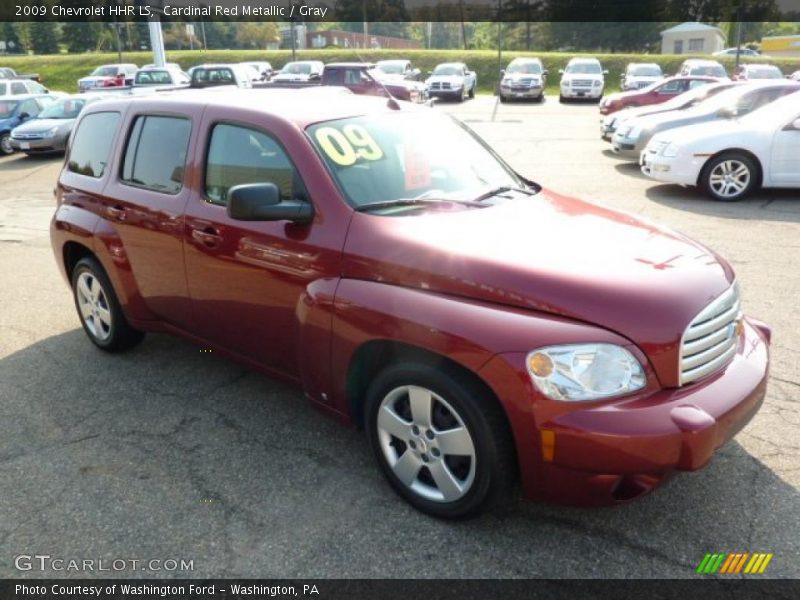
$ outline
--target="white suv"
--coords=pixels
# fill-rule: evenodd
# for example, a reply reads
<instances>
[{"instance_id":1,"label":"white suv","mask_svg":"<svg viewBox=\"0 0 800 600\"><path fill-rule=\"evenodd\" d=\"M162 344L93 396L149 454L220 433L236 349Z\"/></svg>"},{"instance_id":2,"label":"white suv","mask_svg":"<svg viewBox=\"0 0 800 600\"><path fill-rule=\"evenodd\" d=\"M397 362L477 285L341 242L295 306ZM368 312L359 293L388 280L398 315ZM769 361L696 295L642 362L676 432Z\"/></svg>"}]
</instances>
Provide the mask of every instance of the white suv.
<instances>
[{"instance_id":1,"label":"white suv","mask_svg":"<svg viewBox=\"0 0 800 600\"><path fill-rule=\"evenodd\" d=\"M560 71L562 76L560 84L560 101L567 99L584 98L598 100L603 96L604 88L604 75L608 74L608 70L603 70L599 61L595 58L571 58L565 69Z\"/></svg>"}]
</instances>

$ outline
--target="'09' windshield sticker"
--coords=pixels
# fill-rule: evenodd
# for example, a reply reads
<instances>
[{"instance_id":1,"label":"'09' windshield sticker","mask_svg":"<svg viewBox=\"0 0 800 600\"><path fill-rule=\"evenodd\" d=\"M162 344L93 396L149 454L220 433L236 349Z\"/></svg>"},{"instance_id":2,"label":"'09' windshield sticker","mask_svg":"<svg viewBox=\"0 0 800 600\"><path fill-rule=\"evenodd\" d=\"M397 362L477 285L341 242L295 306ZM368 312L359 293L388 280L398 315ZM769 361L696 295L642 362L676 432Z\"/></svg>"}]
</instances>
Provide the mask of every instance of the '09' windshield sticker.
<instances>
[{"instance_id":1,"label":"'09' windshield sticker","mask_svg":"<svg viewBox=\"0 0 800 600\"><path fill-rule=\"evenodd\" d=\"M316 139L320 147L333 162L341 166L351 166L359 160L376 161L385 157L382 149L363 126L355 124L347 124L340 130L331 126L322 127L315 132Z\"/></svg>"}]
</instances>

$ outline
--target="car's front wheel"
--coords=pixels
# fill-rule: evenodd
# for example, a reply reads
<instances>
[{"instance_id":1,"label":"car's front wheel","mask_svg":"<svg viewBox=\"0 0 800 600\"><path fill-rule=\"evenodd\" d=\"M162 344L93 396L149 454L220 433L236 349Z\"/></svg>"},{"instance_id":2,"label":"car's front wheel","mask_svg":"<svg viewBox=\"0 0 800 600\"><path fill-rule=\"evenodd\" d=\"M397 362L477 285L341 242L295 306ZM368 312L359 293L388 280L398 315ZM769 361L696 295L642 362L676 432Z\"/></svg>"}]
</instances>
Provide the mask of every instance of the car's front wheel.
<instances>
[{"instance_id":1,"label":"car's front wheel","mask_svg":"<svg viewBox=\"0 0 800 600\"><path fill-rule=\"evenodd\" d=\"M9 155L13 153L14 149L11 144L11 140L10 133L4 133L0 135L0 154L5 155Z\"/></svg>"},{"instance_id":2,"label":"car's front wheel","mask_svg":"<svg viewBox=\"0 0 800 600\"><path fill-rule=\"evenodd\" d=\"M718 156L711 159L704 168L700 177L700 183L702 187L711 198L718 201L738 201L748 196L759 183L759 167L751 157L740 153L730 152Z\"/></svg>"},{"instance_id":3,"label":"car's front wheel","mask_svg":"<svg viewBox=\"0 0 800 600\"><path fill-rule=\"evenodd\" d=\"M102 267L95 259L88 257L79 260L72 272L72 286L75 305L85 331L90 340L98 347L110 353L125 350L139 343L145 337L142 332L131 327L126 320L110 281Z\"/></svg>"},{"instance_id":4,"label":"car's front wheel","mask_svg":"<svg viewBox=\"0 0 800 600\"><path fill-rule=\"evenodd\" d=\"M368 391L365 418L367 433L375 456L386 478L396 491L417 509L435 517L455 519L476 515L490 504L507 498L515 470L513 447L505 418L496 402L485 389L460 373L449 369L439 370L423 364L409 363L390 366L375 379Z\"/></svg>"}]
</instances>

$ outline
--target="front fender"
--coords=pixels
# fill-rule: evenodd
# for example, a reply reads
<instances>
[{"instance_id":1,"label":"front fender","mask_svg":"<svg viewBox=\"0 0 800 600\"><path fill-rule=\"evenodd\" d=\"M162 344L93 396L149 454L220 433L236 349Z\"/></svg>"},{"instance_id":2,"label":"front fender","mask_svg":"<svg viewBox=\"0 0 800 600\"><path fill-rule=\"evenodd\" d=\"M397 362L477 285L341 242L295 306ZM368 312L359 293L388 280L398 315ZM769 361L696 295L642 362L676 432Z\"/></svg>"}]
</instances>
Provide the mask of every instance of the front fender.
<instances>
[{"instance_id":1,"label":"front fender","mask_svg":"<svg viewBox=\"0 0 800 600\"><path fill-rule=\"evenodd\" d=\"M344 279L339 284L333 306L331 353L331 380L332 402L344 415L350 412L346 389L347 374L356 351L365 343L380 340L398 342L444 356L476 374L496 355L504 353L527 353L538 347L555 344L595 342L630 345L628 340L604 329L554 316L501 305L478 302L473 300L371 281ZM487 381L508 413L520 411L512 405L520 399L510 397L501 389Z\"/></svg>"}]
</instances>

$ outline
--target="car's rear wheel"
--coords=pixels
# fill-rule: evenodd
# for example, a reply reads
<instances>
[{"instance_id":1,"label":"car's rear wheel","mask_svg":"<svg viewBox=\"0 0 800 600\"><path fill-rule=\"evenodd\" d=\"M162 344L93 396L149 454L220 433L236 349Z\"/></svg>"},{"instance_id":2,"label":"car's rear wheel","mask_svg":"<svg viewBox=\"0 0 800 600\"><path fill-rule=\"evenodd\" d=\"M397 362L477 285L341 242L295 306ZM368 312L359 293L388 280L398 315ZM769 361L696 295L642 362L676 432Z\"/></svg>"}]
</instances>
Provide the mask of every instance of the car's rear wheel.
<instances>
[{"instance_id":1,"label":"car's rear wheel","mask_svg":"<svg viewBox=\"0 0 800 600\"><path fill-rule=\"evenodd\" d=\"M0 154L9 155L13 153L14 149L11 144L10 133L0 134Z\"/></svg>"},{"instance_id":2,"label":"car's rear wheel","mask_svg":"<svg viewBox=\"0 0 800 600\"><path fill-rule=\"evenodd\" d=\"M394 489L415 508L435 517L455 519L474 516L490 504L507 499L515 470L513 447L505 418L495 401L484 388L455 370L438 370L423 364L409 363L390 366L375 379L368 391L365 418L367 433L375 456L385 476Z\"/></svg>"},{"instance_id":3,"label":"car's rear wheel","mask_svg":"<svg viewBox=\"0 0 800 600\"><path fill-rule=\"evenodd\" d=\"M759 180L759 169L757 163L750 157L744 154L735 152L729 152L710 159L702 172L700 179L701 186L712 199L719 201L737 201L743 199L757 187Z\"/></svg>"},{"instance_id":4,"label":"car's rear wheel","mask_svg":"<svg viewBox=\"0 0 800 600\"><path fill-rule=\"evenodd\" d=\"M94 258L87 257L79 260L72 272L72 286L75 304L84 330L91 341L100 348L109 352L123 351L139 343L145 337L142 332L131 327L126 320L112 286L103 268Z\"/></svg>"}]
</instances>

